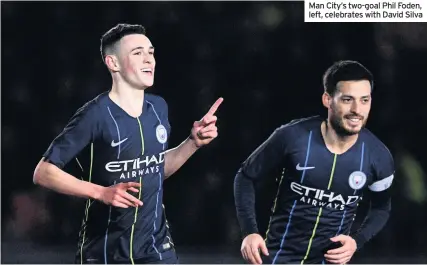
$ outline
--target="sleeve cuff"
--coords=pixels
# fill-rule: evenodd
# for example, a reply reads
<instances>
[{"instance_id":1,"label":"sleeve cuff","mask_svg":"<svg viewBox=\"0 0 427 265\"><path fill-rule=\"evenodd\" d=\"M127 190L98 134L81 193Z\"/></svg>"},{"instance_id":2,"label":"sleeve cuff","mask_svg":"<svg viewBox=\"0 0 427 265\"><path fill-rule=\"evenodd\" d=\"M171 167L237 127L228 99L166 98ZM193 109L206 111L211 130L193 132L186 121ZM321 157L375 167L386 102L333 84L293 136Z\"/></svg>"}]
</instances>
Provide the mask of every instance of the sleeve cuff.
<instances>
[{"instance_id":1,"label":"sleeve cuff","mask_svg":"<svg viewBox=\"0 0 427 265\"><path fill-rule=\"evenodd\" d=\"M357 246L357 250L360 250L363 246L366 241L363 237L363 236L359 234L356 234L352 235L352 237L355 241Z\"/></svg>"},{"instance_id":2,"label":"sleeve cuff","mask_svg":"<svg viewBox=\"0 0 427 265\"><path fill-rule=\"evenodd\" d=\"M248 228L243 230L242 233L243 238L244 238L249 235L251 234L258 233L259 233L258 229L255 227L250 227Z\"/></svg>"}]
</instances>

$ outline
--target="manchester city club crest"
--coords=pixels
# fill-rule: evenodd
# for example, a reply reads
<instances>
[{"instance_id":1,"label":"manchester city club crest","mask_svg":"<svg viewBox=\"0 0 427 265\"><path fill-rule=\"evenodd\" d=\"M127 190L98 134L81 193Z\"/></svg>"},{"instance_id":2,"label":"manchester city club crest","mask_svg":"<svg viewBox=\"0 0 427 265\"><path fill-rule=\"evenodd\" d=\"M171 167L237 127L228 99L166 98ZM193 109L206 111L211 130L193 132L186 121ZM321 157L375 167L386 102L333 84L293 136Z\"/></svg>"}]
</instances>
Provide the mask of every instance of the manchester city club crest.
<instances>
[{"instance_id":1,"label":"manchester city club crest","mask_svg":"<svg viewBox=\"0 0 427 265\"><path fill-rule=\"evenodd\" d=\"M349 177L349 185L352 189L357 190L361 189L365 184L367 179L366 174L360 171L356 171L352 173L351 173Z\"/></svg>"},{"instance_id":2,"label":"manchester city club crest","mask_svg":"<svg viewBox=\"0 0 427 265\"><path fill-rule=\"evenodd\" d=\"M157 126L156 131L156 136L158 141L162 144L166 143L167 139L167 131L165 127L161 124Z\"/></svg>"}]
</instances>

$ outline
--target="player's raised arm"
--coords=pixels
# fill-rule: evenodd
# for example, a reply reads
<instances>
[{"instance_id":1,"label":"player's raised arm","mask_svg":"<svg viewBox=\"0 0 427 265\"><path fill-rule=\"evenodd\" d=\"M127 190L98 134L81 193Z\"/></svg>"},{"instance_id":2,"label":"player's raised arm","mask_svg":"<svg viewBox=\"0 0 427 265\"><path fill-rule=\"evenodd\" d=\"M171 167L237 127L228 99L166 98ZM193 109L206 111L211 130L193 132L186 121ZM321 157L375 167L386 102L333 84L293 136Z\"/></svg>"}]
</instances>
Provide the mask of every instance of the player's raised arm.
<instances>
[{"instance_id":1,"label":"player's raised arm","mask_svg":"<svg viewBox=\"0 0 427 265\"><path fill-rule=\"evenodd\" d=\"M178 170L196 151L199 148L210 143L214 139L218 136L218 131L216 126L217 116L215 116L215 113L222 102L224 98L219 98L212 106L208 112L203 117L200 121L195 121L192 128L190 137L188 138L178 146L174 148L167 151L165 155L165 176L166 178L170 176Z\"/></svg>"},{"instance_id":2,"label":"player's raised arm","mask_svg":"<svg viewBox=\"0 0 427 265\"><path fill-rule=\"evenodd\" d=\"M255 205L255 190L254 185L256 181L266 176L270 171L283 165L285 152L284 137L284 131L287 127L277 129L269 138L252 153L239 170L235 178L234 187L234 193L237 216L244 239L242 245L242 256L248 261L254 264L259 264L262 262L258 252L261 250L264 255L269 255L263 239L258 233L258 229L256 220Z\"/></svg>"}]
</instances>

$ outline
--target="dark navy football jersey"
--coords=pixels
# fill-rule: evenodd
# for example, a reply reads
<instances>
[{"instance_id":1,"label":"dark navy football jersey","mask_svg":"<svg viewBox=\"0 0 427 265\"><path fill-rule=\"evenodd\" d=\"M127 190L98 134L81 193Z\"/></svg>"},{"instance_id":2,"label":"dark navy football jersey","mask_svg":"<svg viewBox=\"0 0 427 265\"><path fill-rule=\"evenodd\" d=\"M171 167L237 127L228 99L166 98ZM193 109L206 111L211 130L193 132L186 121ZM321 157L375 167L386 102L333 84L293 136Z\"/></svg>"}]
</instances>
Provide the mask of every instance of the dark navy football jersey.
<instances>
[{"instance_id":1,"label":"dark navy football jersey","mask_svg":"<svg viewBox=\"0 0 427 265\"><path fill-rule=\"evenodd\" d=\"M266 243L270 255L264 258L264 263L319 263L323 262L325 251L336 247L330 238L342 234L348 235L355 217L357 207L363 195L367 190L373 192L374 196L382 196L388 198L388 190L394 177L394 164L393 159L389 151L382 142L366 129L362 129L356 142L349 150L342 154L333 154L326 146L321 131L321 123L325 120L319 117L312 117L293 121L279 128L244 162L240 171L243 176L252 180L256 180L263 177L274 169L282 171L280 184L266 236ZM256 221L249 218L253 225ZM249 222L247 230L251 230Z\"/></svg>"},{"instance_id":2,"label":"dark navy football jersey","mask_svg":"<svg viewBox=\"0 0 427 265\"><path fill-rule=\"evenodd\" d=\"M76 263L145 263L167 259L175 254L172 241L169 233L163 205L163 189L165 153L167 149L171 126L168 121L168 108L166 102L160 97L145 93L142 114L137 118L130 116L110 99L106 92L87 103L77 111L63 131L54 140L44 155L47 161L62 168L79 154L85 148L90 148L90 160L85 170L84 180L103 186L109 186L123 182L138 182L143 186L138 193L128 192L143 201L143 206L139 207L120 208L106 205L101 202L91 200L87 200L84 218L80 234Z\"/></svg>"}]
</instances>

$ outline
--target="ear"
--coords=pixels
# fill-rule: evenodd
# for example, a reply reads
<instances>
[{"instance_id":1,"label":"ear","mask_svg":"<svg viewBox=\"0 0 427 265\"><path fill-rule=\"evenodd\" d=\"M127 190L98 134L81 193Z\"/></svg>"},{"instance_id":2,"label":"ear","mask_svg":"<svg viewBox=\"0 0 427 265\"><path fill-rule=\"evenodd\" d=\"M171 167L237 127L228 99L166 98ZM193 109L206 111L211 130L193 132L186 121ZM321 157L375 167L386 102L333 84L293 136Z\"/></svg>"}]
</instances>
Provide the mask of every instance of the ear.
<instances>
[{"instance_id":1,"label":"ear","mask_svg":"<svg viewBox=\"0 0 427 265\"><path fill-rule=\"evenodd\" d=\"M329 109L332 102L332 97L326 92L324 92L322 96L322 102L324 106L325 107Z\"/></svg>"},{"instance_id":2,"label":"ear","mask_svg":"<svg viewBox=\"0 0 427 265\"><path fill-rule=\"evenodd\" d=\"M117 56L113 55L106 55L105 59L105 63L110 71L115 72L119 71L120 69L120 64L119 64Z\"/></svg>"}]
</instances>

